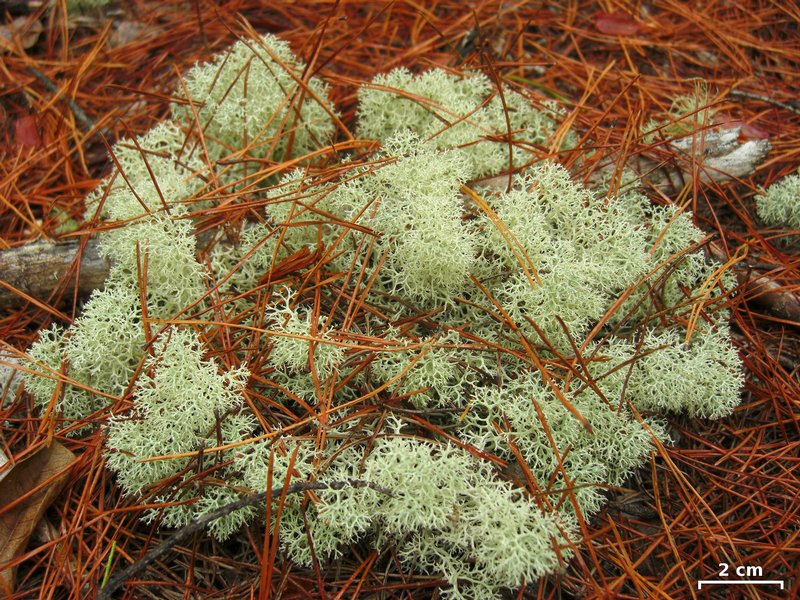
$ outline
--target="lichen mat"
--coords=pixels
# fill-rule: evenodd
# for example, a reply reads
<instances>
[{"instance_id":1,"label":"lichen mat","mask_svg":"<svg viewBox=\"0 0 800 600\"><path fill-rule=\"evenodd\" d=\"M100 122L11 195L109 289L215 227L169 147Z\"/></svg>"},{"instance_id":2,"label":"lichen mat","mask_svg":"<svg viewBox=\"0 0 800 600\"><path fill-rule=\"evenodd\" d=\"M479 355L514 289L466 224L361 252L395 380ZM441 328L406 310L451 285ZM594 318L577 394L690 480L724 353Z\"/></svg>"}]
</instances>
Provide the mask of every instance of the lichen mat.
<instances>
[{"instance_id":1,"label":"lichen mat","mask_svg":"<svg viewBox=\"0 0 800 600\"><path fill-rule=\"evenodd\" d=\"M288 557L302 565L338 557L350 542L394 548L408 568L445 579L448 598L488 598L562 568L581 539L581 523L602 508L605 488L619 485L647 460L655 440L670 441L662 416L670 411L711 418L725 416L737 405L743 379L738 354L730 342L725 301L735 286L730 275L701 251L704 234L675 206L654 206L637 191L588 190L554 160L541 160L543 146L570 147L577 137L559 126L562 111L475 73L393 71L360 88L357 131L364 144L338 138L340 121L323 81L308 78L286 43L270 35L241 41L211 62L195 66L177 84L171 120L113 148L115 170L87 199L87 218L116 224L97 234L112 267L104 289L94 292L72 327L46 329L31 349L25 386L43 408L55 397L59 424L80 436L100 414L104 419L107 464L126 493L164 507L148 509L143 517L167 528L184 526L252 494L302 481L366 481L374 485L319 488L311 501L296 493L267 514ZM198 254L195 231L198 215L240 213L231 244L213 243ZM211 536L228 540L246 523L265 518L262 508L248 504L209 523ZM499 190L487 178L512 171Z\"/></svg>"}]
</instances>

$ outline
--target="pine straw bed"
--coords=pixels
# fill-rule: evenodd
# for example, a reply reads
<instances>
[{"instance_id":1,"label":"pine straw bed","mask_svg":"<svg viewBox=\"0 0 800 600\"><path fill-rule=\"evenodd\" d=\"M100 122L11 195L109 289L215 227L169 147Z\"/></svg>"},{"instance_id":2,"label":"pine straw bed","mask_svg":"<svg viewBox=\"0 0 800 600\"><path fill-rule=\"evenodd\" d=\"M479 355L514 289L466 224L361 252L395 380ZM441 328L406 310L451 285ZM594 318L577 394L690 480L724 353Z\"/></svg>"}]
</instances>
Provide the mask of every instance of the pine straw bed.
<instances>
[{"instance_id":1,"label":"pine straw bed","mask_svg":"<svg viewBox=\"0 0 800 600\"><path fill-rule=\"evenodd\" d=\"M800 108L795 101L800 60L797 38L800 12L794 3L720 2L705 6L671 1L582 3L483 2L468 10L462 2L261 3L249 0L176 3L143 2L68 22L61 8L41 17L45 29L35 46L3 55L0 112L3 138L0 180L0 246L17 247L35 239L58 237L57 228L68 216L81 216L83 197L108 169L107 144L150 128L164 116L176 73L224 48L247 29L278 33L330 84L345 123L353 122L354 84L396 66L488 67L504 77L565 100L583 143L561 160L568 165L589 154L597 165L649 150L635 133L649 115L666 113L674 96L693 92L693 78L706 79L719 115L743 125L743 137L769 139L773 150L751 178L723 184L693 184L664 193L652 191L656 201L684 199L726 259L747 245L747 259L739 266L761 275L791 303L800 282L796 249L782 231L766 228L755 216L753 193L797 168L800 149ZM721 590L697 592L697 580L715 578L720 563L761 566L765 578L792 580L798 573L800 417L798 318L763 296L764 285L744 285L731 303L735 336L748 373L741 407L723 421L672 419L675 446L660 449L627 488L610 491L610 503L590 525L590 535L562 576L543 579L522 592L524 598L658 598L714 597ZM378 555L356 548L332 568L307 571L292 567L264 542L264 529L254 526L244 533L251 543L225 548L197 534L139 575L140 584L127 586L127 597L178 598L254 597L260 576L270 579L259 593L285 597L430 597L439 582L404 573L391 549ZM123 497L102 467L100 435L80 439L58 438L80 456L73 477L47 514L42 531L19 559L17 598L76 598L96 595L114 541L118 568L138 559L167 536L138 521L141 508ZM0 339L23 350L52 316L44 307L30 304L0 312ZM3 427L6 454L20 459L53 439L35 410ZM789 593L772 588L739 587L741 598L784 598ZM57 308L74 317L77 305L70 290ZM37 14L23 1L11 9ZM663 148L659 154L667 164L676 158Z\"/></svg>"}]
</instances>

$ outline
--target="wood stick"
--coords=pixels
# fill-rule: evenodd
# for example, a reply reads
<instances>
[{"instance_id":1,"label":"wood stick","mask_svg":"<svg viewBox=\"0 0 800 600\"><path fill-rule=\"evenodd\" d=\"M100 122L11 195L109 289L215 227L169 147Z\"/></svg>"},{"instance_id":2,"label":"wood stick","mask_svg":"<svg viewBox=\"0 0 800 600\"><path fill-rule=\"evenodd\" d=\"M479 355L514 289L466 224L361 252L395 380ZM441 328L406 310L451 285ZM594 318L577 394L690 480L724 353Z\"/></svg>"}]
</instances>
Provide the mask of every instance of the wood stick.
<instances>
[{"instance_id":1,"label":"wood stick","mask_svg":"<svg viewBox=\"0 0 800 600\"><path fill-rule=\"evenodd\" d=\"M96 600L110 600L115 592L129 580L133 579L143 571L151 564L164 556L174 547L178 544L186 541L193 535L200 532L211 522L242 508L261 505L266 502L266 492L261 492L244 497L207 514L195 521L179 529L158 546L126 568L114 574L96 596ZM369 481L359 480L347 480L345 481L319 482L299 482L289 485L285 488L276 488L271 490L270 498L274 499L280 497L285 492L289 494L303 492L311 490L340 490L346 488L370 488L392 497L394 492Z\"/></svg>"},{"instance_id":2,"label":"wood stick","mask_svg":"<svg viewBox=\"0 0 800 600\"><path fill-rule=\"evenodd\" d=\"M17 308L28 301L21 293L49 304L56 296L59 291L66 291L62 295L71 300L70 280L74 277L76 261L80 248L80 242L75 239L61 242L39 241L0 252L0 310ZM89 295L92 290L102 288L109 272L109 261L100 255L97 240L88 240L81 254L79 277L77 283L79 296L84 297Z\"/></svg>"}]
</instances>

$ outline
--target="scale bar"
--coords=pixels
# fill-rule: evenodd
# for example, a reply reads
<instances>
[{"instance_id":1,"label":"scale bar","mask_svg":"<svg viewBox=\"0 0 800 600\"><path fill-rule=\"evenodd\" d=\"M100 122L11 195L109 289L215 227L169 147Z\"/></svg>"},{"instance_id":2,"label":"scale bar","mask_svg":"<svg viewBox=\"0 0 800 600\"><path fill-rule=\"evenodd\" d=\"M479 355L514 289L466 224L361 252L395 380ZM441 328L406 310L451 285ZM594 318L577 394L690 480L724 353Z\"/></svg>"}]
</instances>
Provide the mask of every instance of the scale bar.
<instances>
[{"instance_id":1,"label":"scale bar","mask_svg":"<svg viewBox=\"0 0 800 600\"><path fill-rule=\"evenodd\" d=\"M779 585L782 591L784 588L784 580L732 580L728 581L724 580L698 580L698 590L702 589L702 585Z\"/></svg>"}]
</instances>

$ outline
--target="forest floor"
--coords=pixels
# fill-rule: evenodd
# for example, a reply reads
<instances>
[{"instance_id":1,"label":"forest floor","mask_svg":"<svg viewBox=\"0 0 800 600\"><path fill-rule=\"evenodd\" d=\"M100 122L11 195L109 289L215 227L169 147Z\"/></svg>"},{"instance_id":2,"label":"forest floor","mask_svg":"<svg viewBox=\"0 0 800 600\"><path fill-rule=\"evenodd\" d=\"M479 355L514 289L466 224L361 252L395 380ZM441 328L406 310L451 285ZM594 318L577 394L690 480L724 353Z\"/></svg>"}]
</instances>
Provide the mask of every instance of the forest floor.
<instances>
[{"instance_id":1,"label":"forest floor","mask_svg":"<svg viewBox=\"0 0 800 600\"><path fill-rule=\"evenodd\" d=\"M768 140L772 149L754 172L725 182L687 176L675 184L646 190L654 202L686 204L724 262L734 257L741 286L730 302L735 343L745 364L747 380L740 407L720 421L675 417L670 421L676 444L659 449L628 487L610 491L607 507L589 523L589 534L564 572L528 586L522 598L786 598L791 593L769 584L698 590L698 580L718 578L722 562L742 574L792 585L800 572L800 263L796 236L758 221L755 194L800 166L800 7L797 3L750 0L698 3L675 0L584 2L463 2L458 0L374 2L215 0L117 3L68 15L62 0L50 11L23 0L0 5L0 251L12 251L38 240L86 239L92 229L64 227L83 216L85 196L111 168L108 150L117 140L144 132L164 118L177 75L251 31L277 33L330 84L344 124L354 123L355 85L395 67L483 69L561 103L581 141L559 159L583 178L599 165L645 154L683 173L701 173L701 161L685 161L666 140L644 141L640 132L649 119L665 120L675 97L694 94L703 80L716 127L740 127L739 141ZM37 526L12 555L0 550L0 569L9 564L18 570L12 598L77 598L94 596L112 559L130 564L167 536L139 521L141 506L123 495L102 467L102 435L72 438L59 435L21 393L0 418L0 448L14 464L39 455L56 440L75 454L34 488L39 492L67 471L71 474L49 509L34 511ZM249 598L264 567L198 534L138 576L143 583L127 587L127 598ZM441 582L405 573L391 556L352 552L338 565L319 571L300 569L272 554L272 583L261 591L287 597L430 597ZM74 319L81 306L68 285L63 296L0 308L1 344L24 351L53 319ZM32 491L18 499L0 485L6 513L30 500ZM249 539L256 555L266 546L262 539ZM114 542L117 557L107 555Z\"/></svg>"}]
</instances>

